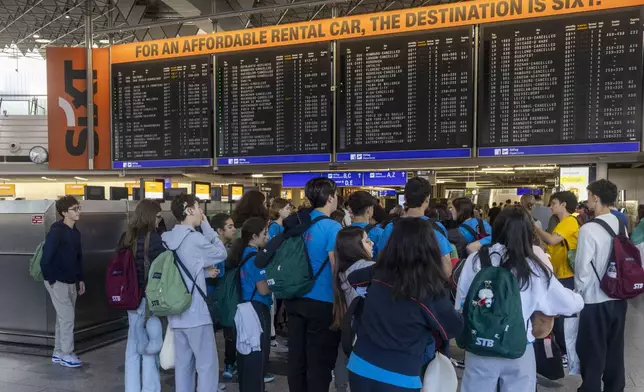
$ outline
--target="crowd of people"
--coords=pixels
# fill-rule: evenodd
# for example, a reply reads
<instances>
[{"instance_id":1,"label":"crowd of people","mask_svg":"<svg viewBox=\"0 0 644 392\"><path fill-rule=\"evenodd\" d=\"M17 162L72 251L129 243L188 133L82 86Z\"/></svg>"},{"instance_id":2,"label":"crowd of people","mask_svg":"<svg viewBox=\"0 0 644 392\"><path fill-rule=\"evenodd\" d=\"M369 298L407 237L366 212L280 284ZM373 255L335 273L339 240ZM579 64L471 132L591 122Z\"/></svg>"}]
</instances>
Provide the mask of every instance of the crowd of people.
<instances>
[{"instance_id":1,"label":"crowd of people","mask_svg":"<svg viewBox=\"0 0 644 392\"><path fill-rule=\"evenodd\" d=\"M343 202L333 181L325 178L311 179L304 190L309 205L295 210L288 200L277 198L268 202L261 191L247 191L231 215L219 214L207 219L194 195L181 194L171 202L171 212L178 222L171 231L163 232L160 205L152 200L141 200L118 247L132 249L141 291L146 287L148 265L167 249L174 250L185 265L184 280L194 282L191 306L181 314L167 317L174 334L176 392L214 392L226 388L221 384L215 335L217 324L215 296L220 279L238 269L241 303L250 304L261 330L255 350L240 350L240 341L247 342L249 326L224 327L224 369L221 377L228 381L238 376L241 392L262 392L275 377L268 372L269 352L276 345L275 330L285 328L288 334L288 383L290 392L328 392L334 375L337 390L358 392L421 391L423 369L435 359L438 352L450 357L450 341L454 338L465 351L462 391L535 391L537 369L533 344L542 335L538 322L553 322L553 339L565 354L574 351L580 364L581 392L622 391L625 385L624 354L624 329L627 301L609 297L601 288L599 275L613 266L612 237L598 219L618 233L625 217L614 208L618 188L606 179L588 185L588 201L580 204L573 192L554 192L547 208L531 194L481 212L469 198L461 197L448 202L431 202L431 186L425 178L411 178L404 188L406 205L389 215L368 191L356 191ZM59 199L55 206L63 219L52 226L45 242L41 264L46 286L57 313L55 346L52 361L71 368L83 365L74 352L74 307L76 296L85 293L79 231L74 227L80 217L81 207L72 196ZM314 283L306 295L281 301L274 298L265 268L255 262L258 253L283 233L316 220L302 235ZM148 314L144 297L138 309L127 312L130 324L125 358L125 392L160 392L158 356L141 353L141 326ZM473 326L495 303L518 321L484 339ZM566 349L565 318L579 318L576 347ZM638 224L631 236L636 245L644 243L644 223ZM350 351L340 339L351 328ZM495 279L481 281L484 271Z\"/></svg>"}]
</instances>

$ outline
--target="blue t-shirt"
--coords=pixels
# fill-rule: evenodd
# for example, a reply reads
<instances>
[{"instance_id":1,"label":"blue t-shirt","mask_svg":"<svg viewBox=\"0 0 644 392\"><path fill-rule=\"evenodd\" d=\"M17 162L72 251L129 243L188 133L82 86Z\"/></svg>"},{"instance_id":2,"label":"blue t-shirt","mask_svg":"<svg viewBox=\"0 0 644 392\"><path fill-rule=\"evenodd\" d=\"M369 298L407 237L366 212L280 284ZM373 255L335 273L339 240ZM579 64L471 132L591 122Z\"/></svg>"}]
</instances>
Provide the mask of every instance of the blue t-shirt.
<instances>
[{"instance_id":1,"label":"blue t-shirt","mask_svg":"<svg viewBox=\"0 0 644 392\"><path fill-rule=\"evenodd\" d=\"M479 240L479 242L482 246L491 245L492 241L492 239L491 235Z\"/></svg>"},{"instance_id":2,"label":"blue t-shirt","mask_svg":"<svg viewBox=\"0 0 644 392\"><path fill-rule=\"evenodd\" d=\"M251 256L242 266L240 272L240 278L242 293L242 297L243 301L250 301L252 296L252 301L257 301L270 306L272 305L272 294L262 295L256 290L256 284L257 282L266 280L266 273L264 269L257 268L255 264L255 256ZM243 251L242 260L251 252L257 252L257 249L252 247L248 247Z\"/></svg>"},{"instance_id":3,"label":"blue t-shirt","mask_svg":"<svg viewBox=\"0 0 644 392\"><path fill-rule=\"evenodd\" d=\"M626 216L621 212L617 210L612 210L611 208L611 213L615 216L628 228L628 220Z\"/></svg>"},{"instance_id":4,"label":"blue t-shirt","mask_svg":"<svg viewBox=\"0 0 644 392\"><path fill-rule=\"evenodd\" d=\"M477 239L468 230L462 227L459 227L459 230L466 240L468 244L473 242ZM467 219L463 224L473 229L477 233L480 231L478 227L478 220L474 218ZM492 228L488 222L482 219L486 234L487 233L489 237L492 232Z\"/></svg>"},{"instance_id":5,"label":"blue t-shirt","mask_svg":"<svg viewBox=\"0 0 644 392\"><path fill-rule=\"evenodd\" d=\"M305 232L304 237L314 276L319 271L323 264L329 257L329 253L334 250L337 233L343 228L339 223L332 219L323 219L312 226ZM316 280L312 290L303 297L324 302L333 303L333 294L332 271L331 264L329 261L324 269ZM309 215L312 220L324 214L314 209Z\"/></svg>"},{"instance_id":6,"label":"blue t-shirt","mask_svg":"<svg viewBox=\"0 0 644 392\"><path fill-rule=\"evenodd\" d=\"M452 250L451 245L448 239L438 230L434 230L435 234L440 250L442 256L450 255ZM393 230L394 226L393 222L390 222L385 228L380 240L378 247L378 249L384 249ZM435 223L446 232L447 232L446 228L439 222ZM419 217L424 220L429 220L429 218L425 216Z\"/></svg>"},{"instance_id":7,"label":"blue t-shirt","mask_svg":"<svg viewBox=\"0 0 644 392\"><path fill-rule=\"evenodd\" d=\"M273 221L269 224L268 231L268 239L269 241L274 237L283 232L284 232L284 227L276 222L277 221Z\"/></svg>"},{"instance_id":8,"label":"blue t-shirt","mask_svg":"<svg viewBox=\"0 0 644 392\"><path fill-rule=\"evenodd\" d=\"M379 249L378 245L384 232L382 228L378 226L375 226L367 233L368 237L374 244L372 254L373 252L372 259L375 260ZM365 229L369 224L365 222L354 222L351 226L361 227L361 228Z\"/></svg>"}]
</instances>

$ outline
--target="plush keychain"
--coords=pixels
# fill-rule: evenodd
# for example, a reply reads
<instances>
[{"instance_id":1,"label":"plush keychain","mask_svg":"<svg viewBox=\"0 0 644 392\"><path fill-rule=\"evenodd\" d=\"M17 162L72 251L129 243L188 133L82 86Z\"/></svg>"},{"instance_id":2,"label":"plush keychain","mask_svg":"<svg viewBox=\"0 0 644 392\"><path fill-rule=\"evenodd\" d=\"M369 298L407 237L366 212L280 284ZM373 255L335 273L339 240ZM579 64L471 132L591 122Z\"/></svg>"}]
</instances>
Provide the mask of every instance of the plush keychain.
<instances>
[{"instance_id":1,"label":"plush keychain","mask_svg":"<svg viewBox=\"0 0 644 392\"><path fill-rule=\"evenodd\" d=\"M479 299L476 303L477 306L484 306L490 308L493 302L494 294L491 288L491 281L485 281L485 288L479 290L478 295Z\"/></svg>"}]
</instances>

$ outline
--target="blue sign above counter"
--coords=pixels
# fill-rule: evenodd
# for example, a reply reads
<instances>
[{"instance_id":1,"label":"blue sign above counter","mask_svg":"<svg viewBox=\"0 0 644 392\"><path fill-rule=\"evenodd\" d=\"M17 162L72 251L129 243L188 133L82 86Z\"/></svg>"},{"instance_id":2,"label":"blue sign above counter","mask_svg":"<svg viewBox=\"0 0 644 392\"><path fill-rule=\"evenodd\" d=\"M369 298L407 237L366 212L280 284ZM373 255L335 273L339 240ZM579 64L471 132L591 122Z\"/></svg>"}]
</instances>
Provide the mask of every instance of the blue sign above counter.
<instances>
[{"instance_id":1,"label":"blue sign above counter","mask_svg":"<svg viewBox=\"0 0 644 392\"><path fill-rule=\"evenodd\" d=\"M323 176L329 179L334 181L339 187L363 186L363 172L330 172L328 173L323 173Z\"/></svg>"},{"instance_id":2,"label":"blue sign above counter","mask_svg":"<svg viewBox=\"0 0 644 392\"><path fill-rule=\"evenodd\" d=\"M537 146L498 147L478 148L479 157L528 156L542 155L581 154L623 153L634 152L640 152L640 142L616 142L614 143L596 143L574 144L551 145Z\"/></svg>"},{"instance_id":3,"label":"blue sign above counter","mask_svg":"<svg viewBox=\"0 0 644 392\"><path fill-rule=\"evenodd\" d=\"M373 161L390 160L419 159L459 158L471 158L471 148L454 148L452 149L421 150L399 151L365 152L361 153L340 153L336 154L336 162L342 162Z\"/></svg>"},{"instance_id":4,"label":"blue sign above counter","mask_svg":"<svg viewBox=\"0 0 644 392\"><path fill-rule=\"evenodd\" d=\"M195 158L193 159L180 159L158 160L134 161L113 161L112 165L113 169L132 169L155 168L164 168L187 167L203 167L212 166L212 159L208 158Z\"/></svg>"},{"instance_id":5,"label":"blue sign above counter","mask_svg":"<svg viewBox=\"0 0 644 392\"><path fill-rule=\"evenodd\" d=\"M315 178L323 176L321 173L283 173L282 176L282 187L287 188L303 188L309 180Z\"/></svg>"},{"instance_id":6,"label":"blue sign above counter","mask_svg":"<svg viewBox=\"0 0 644 392\"><path fill-rule=\"evenodd\" d=\"M363 186L404 186L407 181L407 171L385 171L383 172L366 172L364 178Z\"/></svg>"}]
</instances>

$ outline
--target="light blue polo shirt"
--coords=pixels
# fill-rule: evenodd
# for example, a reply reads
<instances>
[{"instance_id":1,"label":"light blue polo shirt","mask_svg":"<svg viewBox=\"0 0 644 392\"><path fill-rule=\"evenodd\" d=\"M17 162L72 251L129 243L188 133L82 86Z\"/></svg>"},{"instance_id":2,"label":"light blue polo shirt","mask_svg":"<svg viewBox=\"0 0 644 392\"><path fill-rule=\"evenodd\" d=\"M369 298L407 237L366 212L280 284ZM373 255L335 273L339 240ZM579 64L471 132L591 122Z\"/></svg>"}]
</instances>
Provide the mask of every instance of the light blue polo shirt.
<instances>
[{"instance_id":1,"label":"light blue polo shirt","mask_svg":"<svg viewBox=\"0 0 644 392\"><path fill-rule=\"evenodd\" d=\"M438 230L434 230L435 236L437 240L440 250L442 256L450 255L452 250L451 245L448 239ZM390 222L385 228L380 240L378 247L380 249L384 249L393 230L394 226L393 222ZM436 222L439 226L447 232L445 228L440 222ZM429 220L429 218L425 216L421 216L420 219Z\"/></svg>"},{"instance_id":2,"label":"light blue polo shirt","mask_svg":"<svg viewBox=\"0 0 644 392\"><path fill-rule=\"evenodd\" d=\"M251 300L260 302L269 306L272 306L272 294L262 295L256 290L256 284L257 282L266 280L266 273L264 269L257 268L255 264L255 256L251 256L242 266L240 270L240 280L242 292L242 297L243 301L249 301ZM253 252L257 252L257 249L253 247L248 247L243 251L242 260L249 254ZM253 297L253 292L255 293Z\"/></svg>"},{"instance_id":3,"label":"light blue polo shirt","mask_svg":"<svg viewBox=\"0 0 644 392\"><path fill-rule=\"evenodd\" d=\"M468 244L474 242L476 239L466 228L459 227L460 232L467 241ZM474 218L467 219L463 224L471 228L478 233L479 231L478 224L478 220ZM491 237L492 229L490 224L486 221L482 219L485 231Z\"/></svg>"},{"instance_id":4,"label":"light blue polo shirt","mask_svg":"<svg viewBox=\"0 0 644 392\"><path fill-rule=\"evenodd\" d=\"M269 225L268 228L268 241L269 241L274 237L284 232L284 227L273 220Z\"/></svg>"},{"instance_id":5,"label":"light blue polo shirt","mask_svg":"<svg viewBox=\"0 0 644 392\"><path fill-rule=\"evenodd\" d=\"M318 272L324 263L329 257L329 253L334 250L337 234L341 230L342 226L333 219L323 219L312 226L304 233L304 240L306 244L314 276ZM333 296L332 270L330 260L315 282L313 289L303 297L324 302L333 303ZM309 215L312 220L324 214L314 209Z\"/></svg>"},{"instance_id":6,"label":"light blue polo shirt","mask_svg":"<svg viewBox=\"0 0 644 392\"><path fill-rule=\"evenodd\" d=\"M379 250L378 245L384 232L382 228L376 225L367 233L368 237L372 242L374 244L373 251L372 259L375 260ZM354 222L351 226L359 227L365 229L369 224L365 222Z\"/></svg>"}]
</instances>

